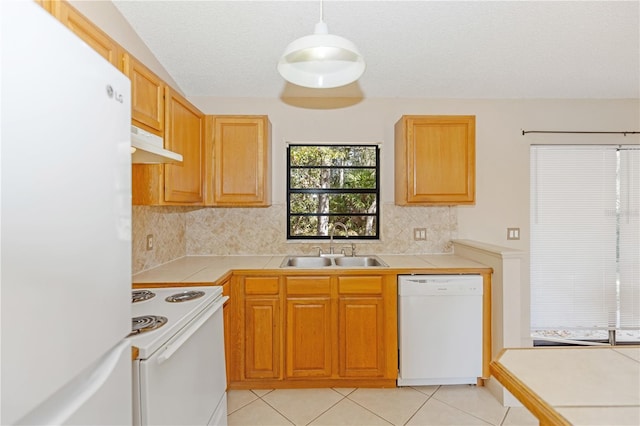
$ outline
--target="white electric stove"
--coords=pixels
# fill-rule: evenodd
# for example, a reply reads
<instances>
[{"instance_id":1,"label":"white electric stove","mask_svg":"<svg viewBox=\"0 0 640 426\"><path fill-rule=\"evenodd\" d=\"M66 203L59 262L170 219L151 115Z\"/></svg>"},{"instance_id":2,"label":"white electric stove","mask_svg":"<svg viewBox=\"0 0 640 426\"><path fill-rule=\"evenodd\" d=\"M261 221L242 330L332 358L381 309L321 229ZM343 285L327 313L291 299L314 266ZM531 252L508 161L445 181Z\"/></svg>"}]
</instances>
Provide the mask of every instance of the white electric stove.
<instances>
[{"instance_id":1,"label":"white electric stove","mask_svg":"<svg viewBox=\"0 0 640 426\"><path fill-rule=\"evenodd\" d=\"M133 372L133 425L226 425L226 380L222 305L228 298L222 295L221 287L150 288L134 290L132 294L132 333L129 337L131 344L139 349L139 357L134 361Z\"/></svg>"}]
</instances>

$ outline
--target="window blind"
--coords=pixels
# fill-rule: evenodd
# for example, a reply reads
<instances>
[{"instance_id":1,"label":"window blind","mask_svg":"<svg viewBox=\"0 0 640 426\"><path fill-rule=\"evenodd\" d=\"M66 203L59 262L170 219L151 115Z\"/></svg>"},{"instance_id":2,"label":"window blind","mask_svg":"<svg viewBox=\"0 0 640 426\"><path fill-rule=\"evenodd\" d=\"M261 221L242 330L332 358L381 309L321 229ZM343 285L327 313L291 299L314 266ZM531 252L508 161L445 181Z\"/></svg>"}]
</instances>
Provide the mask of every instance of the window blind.
<instances>
[{"instance_id":1,"label":"window blind","mask_svg":"<svg viewBox=\"0 0 640 426\"><path fill-rule=\"evenodd\" d=\"M639 150L620 150L613 146L531 146L531 213L531 330L565 330L569 329L612 330L622 327L640 329L640 280L639 189Z\"/></svg>"},{"instance_id":2,"label":"window blind","mask_svg":"<svg viewBox=\"0 0 640 426\"><path fill-rule=\"evenodd\" d=\"M623 329L640 329L640 323L640 147L633 149L623 149L619 151L619 256L619 326Z\"/></svg>"}]
</instances>

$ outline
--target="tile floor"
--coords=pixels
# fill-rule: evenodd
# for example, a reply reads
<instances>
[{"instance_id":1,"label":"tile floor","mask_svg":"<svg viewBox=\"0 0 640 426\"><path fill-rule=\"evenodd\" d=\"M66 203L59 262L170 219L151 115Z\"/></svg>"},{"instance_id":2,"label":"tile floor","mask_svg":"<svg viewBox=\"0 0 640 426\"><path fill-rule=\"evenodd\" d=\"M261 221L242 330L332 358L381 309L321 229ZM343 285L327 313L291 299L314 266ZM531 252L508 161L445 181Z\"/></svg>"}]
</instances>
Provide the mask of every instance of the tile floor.
<instances>
[{"instance_id":1,"label":"tile floor","mask_svg":"<svg viewBox=\"0 0 640 426\"><path fill-rule=\"evenodd\" d=\"M537 425L538 421L524 407L503 407L485 388L467 385L447 386L426 386L385 389L349 388L251 390L236 390L228 392L228 426L287 425L325 425L329 426L346 425L372 426L379 425L460 425Z\"/></svg>"}]
</instances>

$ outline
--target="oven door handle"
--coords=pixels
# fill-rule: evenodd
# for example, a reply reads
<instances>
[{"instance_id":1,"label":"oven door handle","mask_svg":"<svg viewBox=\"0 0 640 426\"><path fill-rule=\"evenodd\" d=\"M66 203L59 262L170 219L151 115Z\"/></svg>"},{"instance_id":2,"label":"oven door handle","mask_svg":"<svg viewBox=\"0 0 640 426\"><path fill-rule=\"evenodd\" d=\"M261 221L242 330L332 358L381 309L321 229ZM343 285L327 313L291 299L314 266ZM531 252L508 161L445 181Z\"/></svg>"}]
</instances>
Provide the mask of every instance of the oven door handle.
<instances>
[{"instance_id":1,"label":"oven door handle","mask_svg":"<svg viewBox=\"0 0 640 426\"><path fill-rule=\"evenodd\" d=\"M228 296L223 296L213 303L206 313L193 324L189 326L187 330L182 334L173 342L167 346L165 350L158 356L157 360L158 364L161 364L170 358L181 346L185 344L188 339L203 325L205 324L212 315L218 311L229 298Z\"/></svg>"}]
</instances>

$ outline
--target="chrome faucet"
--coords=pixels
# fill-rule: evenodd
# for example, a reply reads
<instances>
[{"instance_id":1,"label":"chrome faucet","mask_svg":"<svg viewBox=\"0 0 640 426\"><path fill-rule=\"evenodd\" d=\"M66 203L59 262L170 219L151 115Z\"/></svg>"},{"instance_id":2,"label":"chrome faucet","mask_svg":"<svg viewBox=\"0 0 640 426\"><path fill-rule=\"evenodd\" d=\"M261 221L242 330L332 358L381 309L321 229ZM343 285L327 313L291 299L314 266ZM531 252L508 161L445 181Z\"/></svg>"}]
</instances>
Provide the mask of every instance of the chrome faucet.
<instances>
[{"instance_id":1,"label":"chrome faucet","mask_svg":"<svg viewBox=\"0 0 640 426\"><path fill-rule=\"evenodd\" d=\"M345 235L346 238L348 238L348 228L343 223L339 222L335 222L331 230L330 235L330 241L329 254L334 254L334 246L333 239L336 227L340 226L343 228Z\"/></svg>"}]
</instances>

